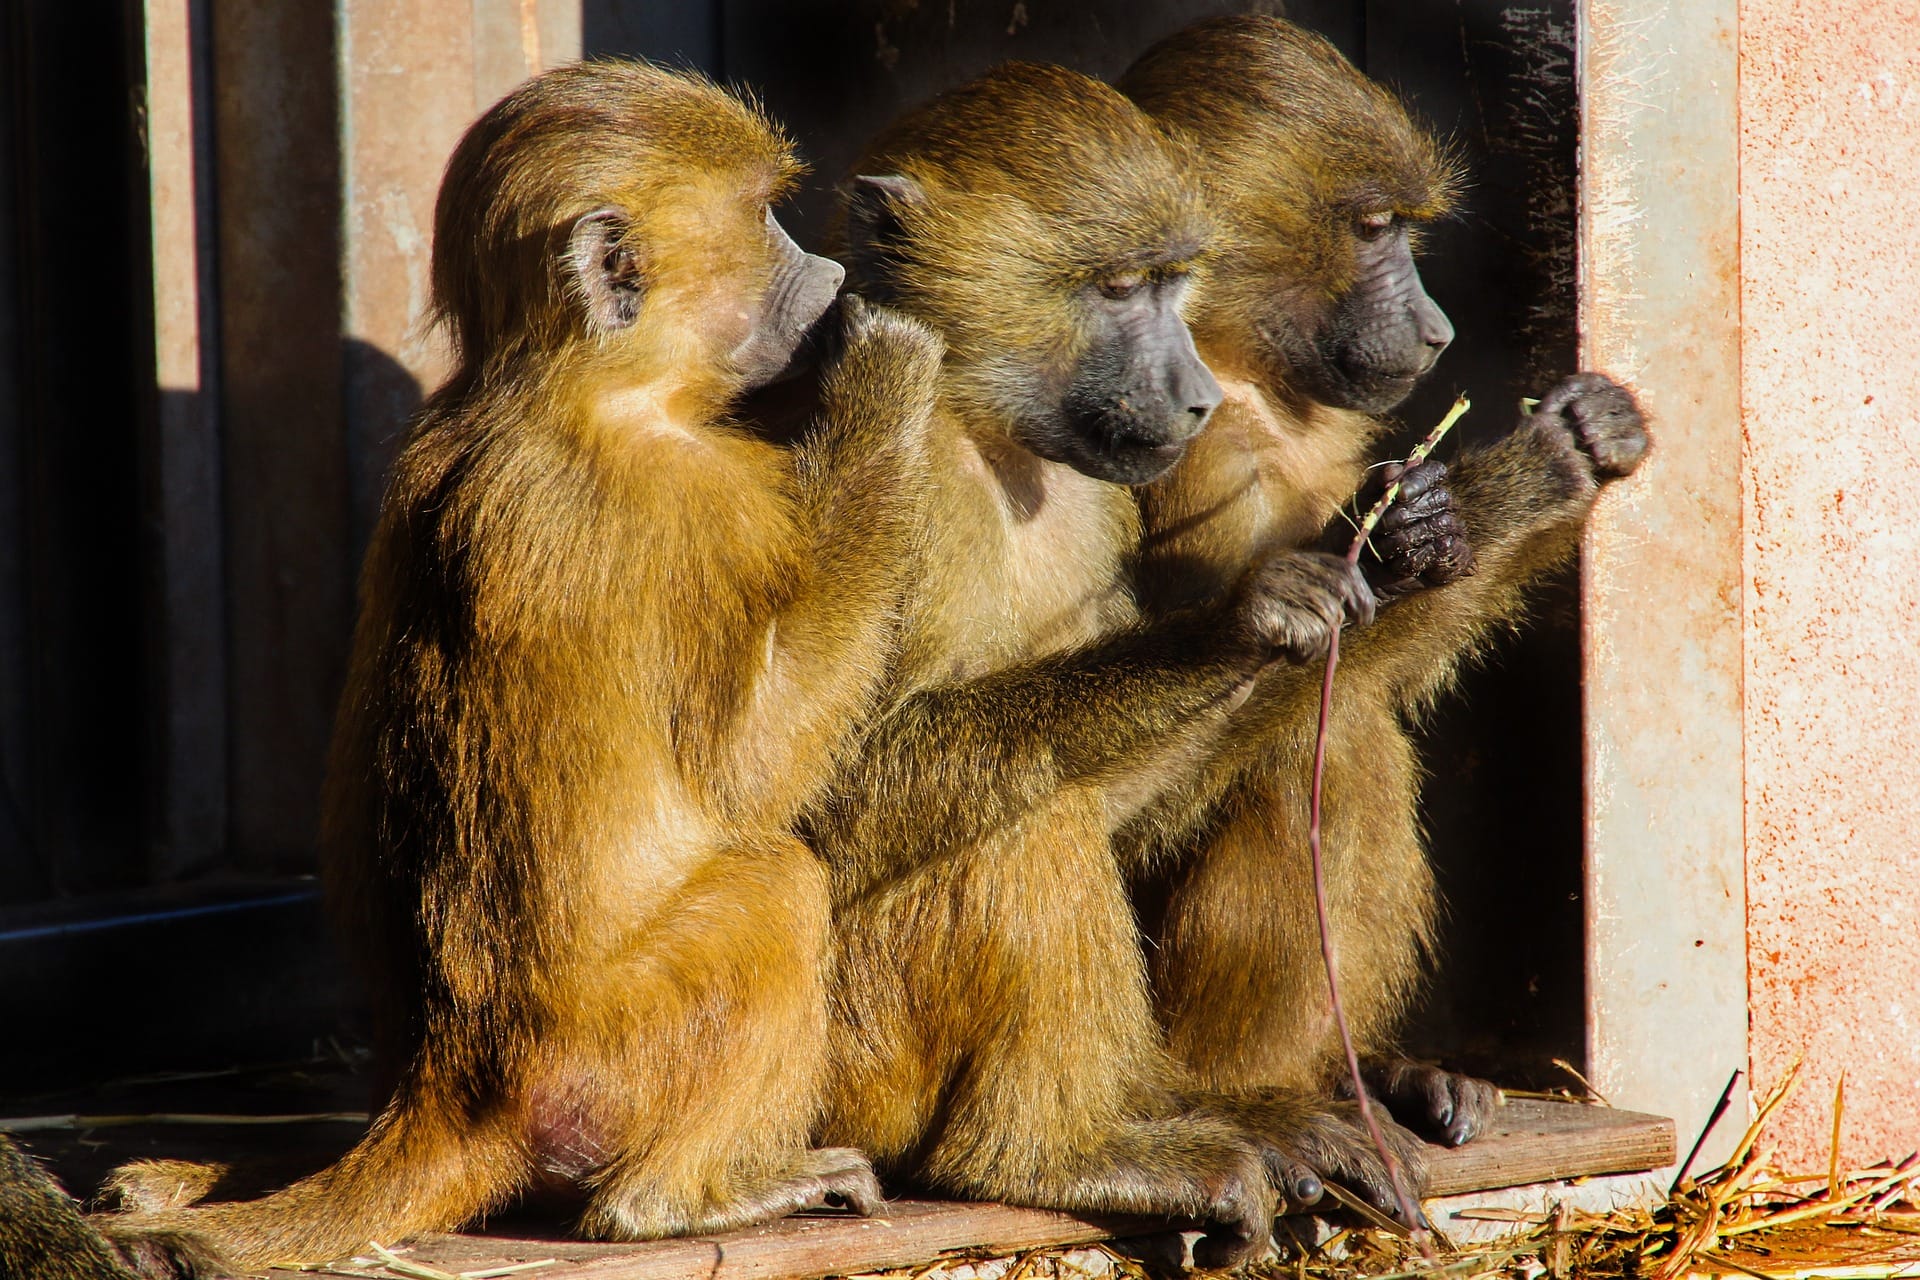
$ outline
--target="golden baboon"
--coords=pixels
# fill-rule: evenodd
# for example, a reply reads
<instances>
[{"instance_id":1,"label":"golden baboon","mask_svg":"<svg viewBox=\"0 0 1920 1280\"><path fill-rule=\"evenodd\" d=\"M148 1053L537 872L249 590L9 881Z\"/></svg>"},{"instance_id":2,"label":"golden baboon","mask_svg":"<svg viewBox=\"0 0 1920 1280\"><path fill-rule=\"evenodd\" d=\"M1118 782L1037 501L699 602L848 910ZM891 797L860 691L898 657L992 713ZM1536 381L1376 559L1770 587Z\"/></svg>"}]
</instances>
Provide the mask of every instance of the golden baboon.
<instances>
[{"instance_id":1,"label":"golden baboon","mask_svg":"<svg viewBox=\"0 0 1920 1280\"><path fill-rule=\"evenodd\" d=\"M453 153L436 210L433 285L458 368L422 411L398 460L363 575L361 612L327 780L323 865L340 924L370 974L389 1091L366 1137L336 1164L264 1200L100 1218L113 1230L188 1230L242 1265L325 1260L365 1243L460 1225L530 1190L578 1197L583 1235L625 1239L724 1230L838 1197L865 1213L881 1196L859 1152L811 1149L827 1038L820 973L829 905L824 868L791 831L796 815L828 779L843 740L864 714L889 658L917 520L940 343L923 325L847 302L838 360L823 373L821 422L793 450L769 443L726 414L737 394L774 376L835 296L841 268L797 249L770 213L798 170L787 142L757 111L699 78L634 62L563 67L532 80L485 114Z\"/></svg>"},{"instance_id":2,"label":"golden baboon","mask_svg":"<svg viewBox=\"0 0 1920 1280\"><path fill-rule=\"evenodd\" d=\"M1265 1245L1275 1204L1261 1157L1274 1160L1290 1195L1293 1154L1266 1143L1258 1098L1224 1116L1186 1092L1155 1027L1135 923L1109 842L1111 831L1202 752L1259 672L1280 657L1314 657L1341 623L1371 615L1368 589L1337 557L1289 550L1248 562L1222 599L1149 625L1139 621L1129 577L1140 529L1133 486L1165 472L1199 431L1219 396L1180 315L1211 231L1185 160L1145 115L1109 87L1058 67L1007 64L903 117L870 146L849 193L847 260L853 287L932 324L947 344L930 451L933 495L898 664L885 707L808 829L833 879L837 957L825 1140L858 1146L899 1177L949 1194L1079 1210L1169 1215L1205 1224L1200 1261L1223 1265Z\"/></svg>"},{"instance_id":3,"label":"golden baboon","mask_svg":"<svg viewBox=\"0 0 1920 1280\"><path fill-rule=\"evenodd\" d=\"M1347 546L1354 526L1334 514L1359 484L1383 425L1373 416L1398 404L1453 337L1450 324L1424 291L1411 253L1421 227L1448 210L1457 180L1448 158L1391 94L1359 73L1326 41L1274 18L1242 17L1203 22L1156 45L1120 81L1121 89L1192 145L1221 240L1191 315L1197 345L1226 388L1212 426L1175 471L1144 493L1143 593L1154 610L1177 614L1230 589L1246 566L1280 546ZM1522 612L1526 589L1569 558L1600 485L1633 472L1648 444L1632 397L1602 376L1582 373L1560 384L1503 440L1444 463L1378 470L1360 496L1361 511L1397 476L1404 487L1362 565L1382 605L1378 622L1343 646L1328 747L1324 848L1346 1009L1368 1063L1369 1086L1404 1124L1453 1145L1470 1139L1499 1097L1490 1084L1397 1059L1392 1038L1431 948L1436 893L1416 819L1419 770L1405 724L1446 687L1461 658ZM1345 1071L1327 1000L1307 863L1308 793L1320 678L1279 668L1264 677L1209 762L1121 834L1118 847L1143 881L1137 898L1150 939L1154 992L1174 1052L1210 1086L1326 1090Z\"/></svg>"}]
</instances>

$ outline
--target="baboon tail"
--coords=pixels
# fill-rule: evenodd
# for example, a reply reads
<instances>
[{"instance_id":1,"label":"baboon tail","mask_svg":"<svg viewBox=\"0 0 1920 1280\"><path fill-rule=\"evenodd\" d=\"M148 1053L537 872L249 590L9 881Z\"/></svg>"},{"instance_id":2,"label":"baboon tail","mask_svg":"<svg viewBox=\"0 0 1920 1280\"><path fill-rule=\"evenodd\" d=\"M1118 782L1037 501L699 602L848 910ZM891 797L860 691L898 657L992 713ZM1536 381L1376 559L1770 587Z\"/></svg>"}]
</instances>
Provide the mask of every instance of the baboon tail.
<instances>
[{"instance_id":1,"label":"baboon tail","mask_svg":"<svg viewBox=\"0 0 1920 1280\"><path fill-rule=\"evenodd\" d=\"M500 1205L525 1184L525 1146L506 1125L447 1115L397 1099L378 1116L364 1138L334 1164L278 1192L255 1201L204 1205L153 1213L101 1214L90 1219L141 1275L163 1280L189 1280L226 1274L219 1265L246 1270L277 1264L318 1264L365 1248L370 1240L388 1244L422 1232L452 1230Z\"/></svg>"}]
</instances>

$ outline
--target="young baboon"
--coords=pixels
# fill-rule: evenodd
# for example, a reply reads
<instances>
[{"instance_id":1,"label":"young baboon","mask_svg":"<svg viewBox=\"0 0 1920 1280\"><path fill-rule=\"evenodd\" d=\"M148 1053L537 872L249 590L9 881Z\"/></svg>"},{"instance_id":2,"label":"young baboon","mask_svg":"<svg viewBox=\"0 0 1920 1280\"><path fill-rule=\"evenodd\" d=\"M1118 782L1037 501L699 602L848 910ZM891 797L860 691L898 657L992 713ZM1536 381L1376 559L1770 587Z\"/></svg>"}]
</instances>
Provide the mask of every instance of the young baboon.
<instances>
[{"instance_id":1,"label":"young baboon","mask_svg":"<svg viewBox=\"0 0 1920 1280\"><path fill-rule=\"evenodd\" d=\"M809 829L833 877L837 958L826 1140L860 1146L887 1170L949 1194L1079 1210L1172 1215L1206 1224L1201 1260L1225 1264L1265 1244L1274 1203L1260 1155L1290 1174L1293 1156L1264 1142L1257 1105L1229 1121L1183 1093L1154 1023L1133 915L1109 843L1111 830L1202 750L1259 672L1276 659L1320 654L1333 628L1372 611L1365 584L1334 556L1285 551L1244 564L1222 599L1146 626L1138 620L1128 574L1140 527L1132 486L1155 478L1179 457L1219 398L1180 315L1190 275L1210 232L1184 161L1147 117L1109 87L1060 68L1010 63L906 116L871 145L849 195L847 264L854 287L932 324L948 346L930 450L934 495L890 700Z\"/></svg>"},{"instance_id":2,"label":"young baboon","mask_svg":"<svg viewBox=\"0 0 1920 1280\"><path fill-rule=\"evenodd\" d=\"M363 578L361 615L326 787L325 869L341 924L370 973L391 1091L364 1140L333 1166L262 1201L135 1214L133 1225L193 1231L243 1265L323 1260L377 1239L457 1226L527 1190L576 1194L582 1234L620 1239L723 1230L838 1197L864 1212L879 1203L878 1183L858 1152L810 1149L826 1042L820 973L829 905L824 868L790 832L799 809L822 787L888 662L918 511L940 347L924 326L849 302L838 360L824 375L820 428L789 451L727 418L733 397L776 374L837 291L841 268L797 249L769 212L797 173L789 145L757 111L698 78L631 62L564 67L533 80L486 113L456 148L437 204L433 283L459 366L423 411L397 463Z\"/></svg>"},{"instance_id":3,"label":"young baboon","mask_svg":"<svg viewBox=\"0 0 1920 1280\"><path fill-rule=\"evenodd\" d=\"M1389 92L1361 75L1326 41L1274 18L1242 17L1203 22L1156 45L1119 82L1124 92L1193 144L1221 243L1191 317L1198 346L1227 389L1212 426L1173 473L1145 493L1144 593L1156 610L1179 611L1227 590L1247 564L1278 546L1347 546L1353 526L1334 512L1354 491L1383 425L1373 417L1399 403L1452 337L1451 325L1423 290L1411 251L1421 226L1448 210L1456 180L1450 161ZM1504 439L1444 464L1378 471L1359 501L1362 511L1396 475L1404 487L1363 566L1382 604L1378 623L1343 646L1326 767L1325 838L1328 890L1344 973L1343 998L1376 1091L1401 1122L1455 1145L1483 1127L1498 1096L1490 1084L1396 1059L1393 1031L1417 986L1432 938L1436 894L1415 815L1420 772L1404 725L1447 686L1460 660L1522 611L1526 589L1569 558L1599 487L1636 469L1648 440L1631 396L1597 373L1563 381ZM1308 791L1320 679L1278 668L1263 679L1208 765L1121 835L1121 852L1144 877L1139 903L1150 932L1154 993L1175 1053L1210 1085L1324 1089L1345 1071L1328 1005L1307 864Z\"/></svg>"}]
</instances>

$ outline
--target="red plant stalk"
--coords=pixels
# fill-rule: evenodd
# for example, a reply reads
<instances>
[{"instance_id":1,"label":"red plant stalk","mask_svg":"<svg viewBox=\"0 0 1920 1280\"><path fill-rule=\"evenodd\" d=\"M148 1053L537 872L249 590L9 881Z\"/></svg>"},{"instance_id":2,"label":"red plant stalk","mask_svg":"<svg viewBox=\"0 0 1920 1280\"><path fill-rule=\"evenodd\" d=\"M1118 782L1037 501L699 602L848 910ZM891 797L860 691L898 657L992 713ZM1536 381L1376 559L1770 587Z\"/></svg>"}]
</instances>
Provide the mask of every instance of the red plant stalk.
<instances>
[{"instance_id":1,"label":"red plant stalk","mask_svg":"<svg viewBox=\"0 0 1920 1280\"><path fill-rule=\"evenodd\" d=\"M1423 1252L1431 1259L1433 1251L1428 1232L1416 1225L1421 1220L1404 1172L1385 1142L1361 1075L1357 1055L1340 998L1336 948L1330 924L1322 856L1322 823L1324 770L1335 672L1339 658L1339 630L1330 639L1323 678L1312 769L1309 835L1312 878L1322 954L1328 981L1331 1007L1363 1121L1388 1170L1402 1216ZM1399 479L1390 484L1361 521L1345 558L1350 566L1355 566L1370 536L1399 494ZM1464 393L1458 397L1437 427L1411 452L1403 465L1402 475L1426 458L1471 405Z\"/></svg>"}]
</instances>

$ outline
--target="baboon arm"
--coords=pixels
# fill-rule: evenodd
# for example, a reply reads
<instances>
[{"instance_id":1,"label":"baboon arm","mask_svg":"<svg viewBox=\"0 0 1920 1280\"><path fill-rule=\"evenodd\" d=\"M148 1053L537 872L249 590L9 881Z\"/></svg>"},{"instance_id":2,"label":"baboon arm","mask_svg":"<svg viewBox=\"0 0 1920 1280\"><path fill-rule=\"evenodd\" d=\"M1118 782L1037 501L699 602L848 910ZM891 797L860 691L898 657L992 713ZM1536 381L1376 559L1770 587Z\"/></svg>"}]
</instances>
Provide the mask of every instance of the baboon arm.
<instances>
[{"instance_id":1,"label":"baboon arm","mask_svg":"<svg viewBox=\"0 0 1920 1280\"><path fill-rule=\"evenodd\" d=\"M823 378L821 412L796 454L799 498L808 538L807 579L774 623L767 663L734 730L733 789L743 805L771 792L788 805L781 778L825 778L828 758L850 729L862 721L889 661L926 490L926 436L937 389L940 343L924 326L869 307L851 327L845 352ZM790 811L768 815L783 825L793 817Z\"/></svg>"},{"instance_id":2,"label":"baboon arm","mask_svg":"<svg viewBox=\"0 0 1920 1280\"><path fill-rule=\"evenodd\" d=\"M1443 687L1459 664L1494 632L1523 613L1529 589L1571 558L1597 488L1582 456L1554 429L1527 422L1496 443L1464 452L1448 475L1474 554L1475 571L1467 578L1412 594L1381 608L1372 626L1344 631L1335 698L1367 699L1386 699L1405 712L1415 710ZM1143 869L1202 818L1246 767L1283 744L1297 751L1306 769L1324 666L1311 663L1268 667L1245 704L1234 713L1205 762L1164 793L1115 837L1124 864Z\"/></svg>"},{"instance_id":3,"label":"baboon arm","mask_svg":"<svg viewBox=\"0 0 1920 1280\"><path fill-rule=\"evenodd\" d=\"M814 837L831 864L841 892L854 893L933 861L1012 822L1066 784L1114 783L1211 738L1244 685L1247 667L1224 654L1216 661L1203 657L1210 642L1185 618L1120 634L1085 649L1026 662L978 679L920 690L884 714L866 736L860 756L844 773L845 782L810 820Z\"/></svg>"}]
</instances>

